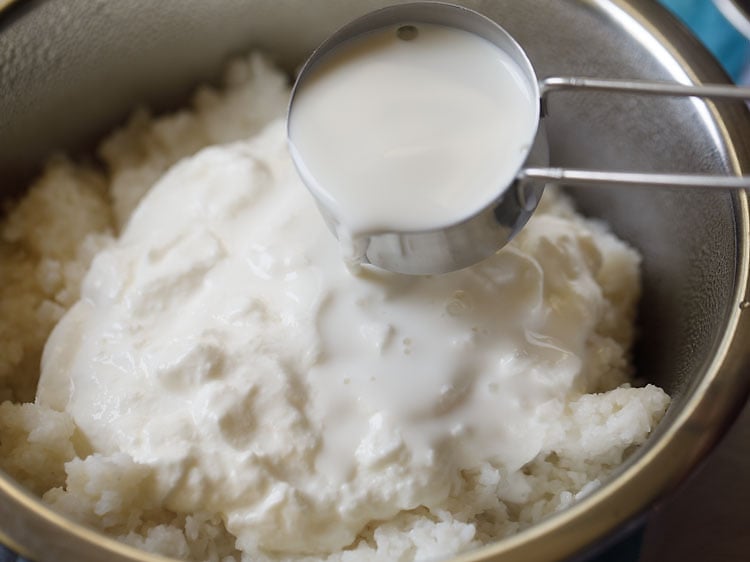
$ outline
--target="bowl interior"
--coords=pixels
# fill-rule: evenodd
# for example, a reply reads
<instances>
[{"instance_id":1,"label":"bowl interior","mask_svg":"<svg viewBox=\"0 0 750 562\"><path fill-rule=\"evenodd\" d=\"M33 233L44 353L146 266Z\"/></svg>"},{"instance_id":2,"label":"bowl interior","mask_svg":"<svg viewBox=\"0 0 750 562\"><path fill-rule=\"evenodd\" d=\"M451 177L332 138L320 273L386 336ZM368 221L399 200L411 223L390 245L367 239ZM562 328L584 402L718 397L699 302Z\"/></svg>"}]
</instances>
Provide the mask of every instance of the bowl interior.
<instances>
[{"instance_id":1,"label":"bowl interior","mask_svg":"<svg viewBox=\"0 0 750 562\"><path fill-rule=\"evenodd\" d=\"M136 104L145 104L157 111L177 106L198 82L216 79L226 59L255 47L268 51L291 72L320 41L344 22L373 8L395 2L379 0L308 0L303 4L293 0L217 1L179 0L80 3L61 0L32 0L19 3L0 19L0 184L3 196L17 193L47 155L59 148L83 154L105 132L122 121ZM676 398L669 415L674 417L705 373L724 334L736 297L740 249L739 196L727 193L631 190L572 190L583 212L606 220L616 233L633 244L644 256L644 290L639 319L640 335L635 356L639 377L663 387ZM722 173L750 169L748 151L741 153L736 144L741 129L750 130L750 120L742 106L721 107L721 121L715 107L693 100L591 93L552 94L548 129L552 164L606 170ZM676 80L724 81L726 77L686 33L678 46L691 53L690 66L672 49L658 42L658 33L639 22L637 14L651 14L656 21L667 16L650 1L458 1L500 22L526 50L539 76L570 75Z\"/></svg>"},{"instance_id":2,"label":"bowl interior","mask_svg":"<svg viewBox=\"0 0 750 562\"><path fill-rule=\"evenodd\" d=\"M226 58L257 46L269 52L286 68L293 70L325 36L356 15L393 2L381 0L309 0L301 17L297 2L272 0L199 2L169 0L156 6L146 0L78 6L73 1L20 1L0 23L0 58L4 77L0 88L0 167L3 195L18 191L48 153L61 148L81 152L126 117L135 105L144 104L158 111L176 106L199 81L216 79ZM735 286L736 239L735 204L732 194L631 190L575 192L582 210L605 220L643 253L645 278L638 357L639 375L678 395L699 374L721 334ZM595 169L727 173L735 156L715 122L710 109L699 101L596 93L552 94L548 124L551 164ZM578 75L676 80L691 79L690 72L653 36L644 32L619 3L496 0L460 2L498 20L526 49L539 76ZM708 60L700 70L719 82L726 78ZM747 115L738 114L736 118L747 123Z\"/></svg>"}]
</instances>

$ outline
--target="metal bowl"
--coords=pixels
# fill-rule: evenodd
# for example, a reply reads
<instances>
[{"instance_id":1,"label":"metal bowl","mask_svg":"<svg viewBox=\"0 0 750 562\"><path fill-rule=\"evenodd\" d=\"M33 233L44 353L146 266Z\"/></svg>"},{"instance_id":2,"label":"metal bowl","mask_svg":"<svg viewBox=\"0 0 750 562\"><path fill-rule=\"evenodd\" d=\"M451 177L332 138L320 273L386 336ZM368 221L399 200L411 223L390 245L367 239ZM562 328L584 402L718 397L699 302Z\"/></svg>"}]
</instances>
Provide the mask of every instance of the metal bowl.
<instances>
[{"instance_id":1,"label":"metal bowl","mask_svg":"<svg viewBox=\"0 0 750 562\"><path fill-rule=\"evenodd\" d=\"M744 403L750 381L750 298L749 292L750 222L747 194L607 190L579 192L571 188L583 212L603 219L644 254L644 286L636 360L640 376L665 388L675 399L665 418L649 440L603 487L572 507L515 536L458 558L462 562L485 560L556 561L579 554L634 519L683 480L713 446ZM175 106L197 82L215 78L226 57L258 46L274 54L279 62L291 70L328 34L350 18L393 1L385 0L254 0L180 0L109 2L102 0L27 0L14 3L0 15L0 173L3 195L16 192L53 148L84 152L98 136L122 121L134 104L147 103L158 110ZM559 95L550 103L548 127L552 165L647 171L750 174L750 118L744 104L706 104L698 101L580 93ZM562 74L704 82L728 81L714 60L666 11L650 0L468 0L460 2L500 22L527 51L539 75ZM159 560L73 523L50 510L8 478L0 476L0 540L37 561L154 561Z\"/></svg>"},{"instance_id":2,"label":"metal bowl","mask_svg":"<svg viewBox=\"0 0 750 562\"><path fill-rule=\"evenodd\" d=\"M750 40L750 0L713 0L715 5L730 23L741 33Z\"/></svg>"}]
</instances>

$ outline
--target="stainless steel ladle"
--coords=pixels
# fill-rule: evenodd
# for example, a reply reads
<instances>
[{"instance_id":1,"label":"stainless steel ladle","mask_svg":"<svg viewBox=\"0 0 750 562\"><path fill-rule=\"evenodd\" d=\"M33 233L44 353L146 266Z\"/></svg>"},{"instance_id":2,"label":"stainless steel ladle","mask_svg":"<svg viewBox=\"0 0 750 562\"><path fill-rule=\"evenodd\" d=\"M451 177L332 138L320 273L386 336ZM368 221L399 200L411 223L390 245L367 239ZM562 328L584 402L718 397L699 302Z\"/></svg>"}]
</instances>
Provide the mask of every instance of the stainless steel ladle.
<instances>
[{"instance_id":1,"label":"stainless steel ladle","mask_svg":"<svg viewBox=\"0 0 750 562\"><path fill-rule=\"evenodd\" d=\"M393 272L409 274L440 274L464 268L487 258L507 243L526 223L536 208L546 184L564 184L585 187L736 189L750 189L750 177L682 174L633 173L555 168L548 167L548 153L544 123L547 96L552 92L575 90L628 93L667 96L688 96L715 99L750 100L750 88L727 85L684 85L675 83L572 77L551 77L539 81L526 54L517 42L498 24L473 10L441 2L417 2L387 7L367 14L342 27L319 46L301 69L292 92L288 113L290 121L294 111L295 95L317 64L341 44L363 34L392 26L435 24L469 31L491 42L510 56L520 67L535 95L541 101L536 137L514 182L498 186L496 200L469 218L444 228L413 232L380 232L371 234L361 242L363 261ZM336 236L339 219L333 215L323 199L311 190L330 229ZM304 162L305 155L295 149L291 151L301 177L310 189L313 184ZM288 143L295 145L287 127Z\"/></svg>"}]
</instances>

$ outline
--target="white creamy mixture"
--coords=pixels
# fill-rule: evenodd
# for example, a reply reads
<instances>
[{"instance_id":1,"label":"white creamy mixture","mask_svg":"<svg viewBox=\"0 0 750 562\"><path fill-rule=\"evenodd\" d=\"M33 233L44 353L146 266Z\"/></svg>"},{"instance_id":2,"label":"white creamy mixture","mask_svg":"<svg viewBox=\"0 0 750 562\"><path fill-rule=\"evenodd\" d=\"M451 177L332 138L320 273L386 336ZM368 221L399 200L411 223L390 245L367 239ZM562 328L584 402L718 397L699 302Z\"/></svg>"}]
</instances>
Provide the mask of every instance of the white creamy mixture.
<instances>
[{"instance_id":1,"label":"white creamy mixture","mask_svg":"<svg viewBox=\"0 0 750 562\"><path fill-rule=\"evenodd\" d=\"M106 177L62 161L54 163L2 226L1 258L15 267L1 270L0 291L1 380L4 394L14 396L19 378L56 315L76 300L79 276L98 247L77 300L47 341L36 404L0 403L0 467L38 493L56 509L128 543L179 558L214 562L405 561L444 558L518 531L592 491L656 425L670 400L659 388L630 388L628 356L639 284L638 255L599 225L577 216L564 198L549 192L526 229L501 253L471 269L438 277L402 277L375 270L352 276L345 268L311 198L299 180L284 144L284 77L257 56L233 65L225 92L200 91L195 110L151 121L141 116L105 143ZM109 199L125 227L116 240L107 235ZM129 208L156 176L184 155L147 193L128 220Z\"/></svg>"},{"instance_id":2,"label":"white creamy mixture","mask_svg":"<svg viewBox=\"0 0 750 562\"><path fill-rule=\"evenodd\" d=\"M305 182L332 214L342 230L338 236L354 238L383 231L411 231L435 229L458 222L486 207L511 183L525 159L536 132L539 105L522 70L504 51L480 36L460 29L421 23L406 29L406 39L399 38L400 25L384 28L350 40L338 46L313 67L297 89L289 122L290 142Z\"/></svg>"},{"instance_id":3,"label":"white creamy mixture","mask_svg":"<svg viewBox=\"0 0 750 562\"><path fill-rule=\"evenodd\" d=\"M444 503L461 471L489 461L513 473L560 441L559 423L567 397L585 387L589 354L601 352L589 341L608 305L595 278L605 260L594 236L577 223L547 216L533 222L514 246L470 270L437 277L404 277L373 270L355 278L342 265L337 249L289 162L282 121L251 142L206 150L174 167L144 198L115 246L98 254L84 282L81 298L56 328L46 347L37 403L69 412L96 452L125 452L137 462L154 466L168 508L178 511L214 510L225 515L228 530L239 538L239 546L285 552L328 552L348 546L369 521L391 519L401 511Z\"/></svg>"}]
</instances>

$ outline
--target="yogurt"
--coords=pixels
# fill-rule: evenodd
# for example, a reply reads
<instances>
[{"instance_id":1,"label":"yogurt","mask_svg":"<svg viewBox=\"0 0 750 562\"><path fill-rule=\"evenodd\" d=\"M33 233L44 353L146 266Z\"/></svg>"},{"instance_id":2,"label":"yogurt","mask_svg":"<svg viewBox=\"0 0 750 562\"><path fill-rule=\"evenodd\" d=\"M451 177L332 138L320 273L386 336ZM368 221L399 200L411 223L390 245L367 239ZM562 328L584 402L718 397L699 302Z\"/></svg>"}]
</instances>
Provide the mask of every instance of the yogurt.
<instances>
[{"instance_id":1,"label":"yogurt","mask_svg":"<svg viewBox=\"0 0 750 562\"><path fill-rule=\"evenodd\" d=\"M539 104L521 68L500 48L476 34L456 28L421 23L414 25L384 28L342 43L315 65L298 85L289 117L288 131L291 150L306 184L332 217L338 238L355 240L379 232L412 232L442 228L468 218L490 204L514 178L525 159L536 132Z\"/></svg>"},{"instance_id":2,"label":"yogurt","mask_svg":"<svg viewBox=\"0 0 750 562\"><path fill-rule=\"evenodd\" d=\"M80 447L107 457L124 453L153 472L153 498L172 512L219 514L243 552L327 553L349 546L366 525L421 506L439 511L459 485L463 471L488 463L505 473L504 494L521 502L531 489L519 474L528 461L559 447L570 400L602 379L625 380L627 337L614 338L615 327L630 325L628 315L637 293L637 254L604 232L597 235L562 204L558 213L540 212L510 246L474 268L438 277L403 277L376 270L350 276L288 156L283 122L278 121L254 140L205 150L173 167L144 198L117 242L97 255L84 281L81 298L56 327L45 348L37 402L74 417Z\"/></svg>"}]
</instances>

